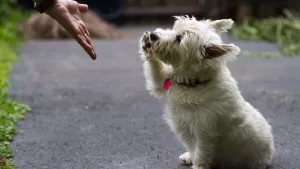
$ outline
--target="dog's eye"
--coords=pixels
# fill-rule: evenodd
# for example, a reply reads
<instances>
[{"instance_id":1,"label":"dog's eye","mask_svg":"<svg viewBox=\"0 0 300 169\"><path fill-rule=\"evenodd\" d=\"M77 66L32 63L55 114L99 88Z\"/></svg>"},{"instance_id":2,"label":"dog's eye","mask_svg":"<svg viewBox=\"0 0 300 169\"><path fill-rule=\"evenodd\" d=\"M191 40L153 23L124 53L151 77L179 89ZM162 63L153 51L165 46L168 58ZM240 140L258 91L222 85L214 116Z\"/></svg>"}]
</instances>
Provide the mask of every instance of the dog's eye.
<instances>
[{"instance_id":1,"label":"dog's eye","mask_svg":"<svg viewBox=\"0 0 300 169\"><path fill-rule=\"evenodd\" d=\"M175 41L179 42L180 43L182 39L182 35L176 35Z\"/></svg>"}]
</instances>

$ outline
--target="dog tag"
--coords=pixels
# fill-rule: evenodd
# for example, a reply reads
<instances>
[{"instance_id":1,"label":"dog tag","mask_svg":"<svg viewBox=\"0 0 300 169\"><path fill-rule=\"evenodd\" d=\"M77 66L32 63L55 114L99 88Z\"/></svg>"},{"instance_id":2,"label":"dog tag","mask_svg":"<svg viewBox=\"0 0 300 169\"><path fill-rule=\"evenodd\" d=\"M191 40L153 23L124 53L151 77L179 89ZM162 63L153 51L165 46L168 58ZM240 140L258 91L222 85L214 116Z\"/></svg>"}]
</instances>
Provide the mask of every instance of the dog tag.
<instances>
[{"instance_id":1,"label":"dog tag","mask_svg":"<svg viewBox=\"0 0 300 169\"><path fill-rule=\"evenodd\" d=\"M168 90L171 86L172 85L170 79L166 79L164 82L163 88L164 90Z\"/></svg>"}]
</instances>

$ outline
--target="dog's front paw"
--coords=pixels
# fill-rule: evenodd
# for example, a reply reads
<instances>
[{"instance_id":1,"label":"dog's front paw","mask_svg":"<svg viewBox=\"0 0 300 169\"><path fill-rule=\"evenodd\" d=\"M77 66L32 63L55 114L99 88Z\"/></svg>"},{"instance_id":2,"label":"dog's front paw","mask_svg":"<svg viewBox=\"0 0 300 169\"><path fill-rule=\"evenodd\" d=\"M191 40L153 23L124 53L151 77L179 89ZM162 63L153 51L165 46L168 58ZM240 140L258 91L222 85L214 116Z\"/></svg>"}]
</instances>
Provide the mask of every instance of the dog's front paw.
<instances>
[{"instance_id":1,"label":"dog's front paw","mask_svg":"<svg viewBox=\"0 0 300 169\"><path fill-rule=\"evenodd\" d=\"M157 59L156 57L155 59L156 54L155 56L154 49L155 41L151 40L150 34L152 34L148 31L144 32L144 33L141 38L141 47L143 54L142 58L148 61L153 61Z\"/></svg>"},{"instance_id":2,"label":"dog's front paw","mask_svg":"<svg viewBox=\"0 0 300 169\"><path fill-rule=\"evenodd\" d=\"M184 165L192 165L192 160L191 156L189 152L187 152L179 156L179 158L182 162Z\"/></svg>"},{"instance_id":3,"label":"dog's front paw","mask_svg":"<svg viewBox=\"0 0 300 169\"><path fill-rule=\"evenodd\" d=\"M152 45L150 38L150 32L146 31L146 33L145 31L142 37L142 47L145 53L146 51L147 53L150 52Z\"/></svg>"}]
</instances>

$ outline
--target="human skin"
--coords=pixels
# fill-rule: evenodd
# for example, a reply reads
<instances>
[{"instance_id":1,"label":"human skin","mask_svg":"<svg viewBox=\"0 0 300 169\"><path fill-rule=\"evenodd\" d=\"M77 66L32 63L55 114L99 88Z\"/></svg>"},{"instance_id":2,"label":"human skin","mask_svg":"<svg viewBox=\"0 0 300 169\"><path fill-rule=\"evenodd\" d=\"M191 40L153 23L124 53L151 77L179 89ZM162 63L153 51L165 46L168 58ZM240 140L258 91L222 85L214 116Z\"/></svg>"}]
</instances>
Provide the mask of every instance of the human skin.
<instances>
[{"instance_id":1,"label":"human skin","mask_svg":"<svg viewBox=\"0 0 300 169\"><path fill-rule=\"evenodd\" d=\"M54 6L46 10L45 13L57 21L82 47L94 61L97 57L97 55L94 49L91 39L90 35L85 25L80 16L81 13L86 13L88 10L88 6L85 4L80 4L77 2L73 0L56 0L56 2ZM32 0L36 3L39 4L41 0Z\"/></svg>"}]
</instances>

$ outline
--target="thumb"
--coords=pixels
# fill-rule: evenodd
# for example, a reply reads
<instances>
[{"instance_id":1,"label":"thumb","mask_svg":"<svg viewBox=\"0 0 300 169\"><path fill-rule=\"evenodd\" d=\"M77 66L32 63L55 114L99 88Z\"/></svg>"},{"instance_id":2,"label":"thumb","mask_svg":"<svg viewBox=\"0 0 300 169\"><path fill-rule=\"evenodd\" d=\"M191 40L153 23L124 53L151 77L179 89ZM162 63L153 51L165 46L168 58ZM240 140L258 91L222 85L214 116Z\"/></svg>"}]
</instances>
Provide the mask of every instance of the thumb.
<instances>
[{"instance_id":1,"label":"thumb","mask_svg":"<svg viewBox=\"0 0 300 169\"><path fill-rule=\"evenodd\" d=\"M88 10L88 5L84 4L80 4L79 3L78 8L81 14L82 13L86 13Z\"/></svg>"}]
</instances>

